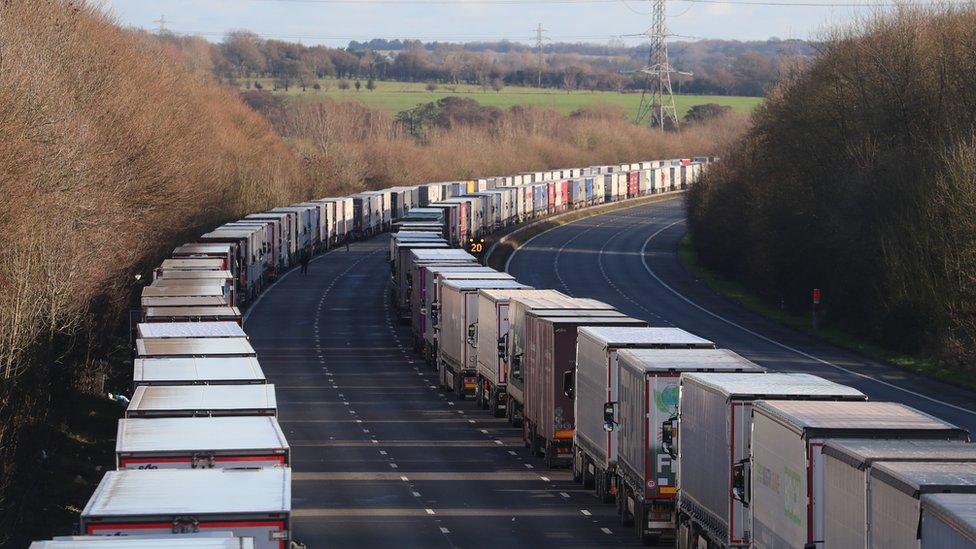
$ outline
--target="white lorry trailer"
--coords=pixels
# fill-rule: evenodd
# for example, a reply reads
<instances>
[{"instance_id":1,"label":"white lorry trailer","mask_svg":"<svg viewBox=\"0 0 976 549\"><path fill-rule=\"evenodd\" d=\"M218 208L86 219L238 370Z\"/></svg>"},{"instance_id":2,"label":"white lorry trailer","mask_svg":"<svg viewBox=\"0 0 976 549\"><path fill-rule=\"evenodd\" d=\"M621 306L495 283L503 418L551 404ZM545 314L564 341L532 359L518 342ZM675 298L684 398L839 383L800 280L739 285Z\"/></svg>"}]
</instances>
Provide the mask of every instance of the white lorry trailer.
<instances>
[{"instance_id":1,"label":"white lorry trailer","mask_svg":"<svg viewBox=\"0 0 976 549\"><path fill-rule=\"evenodd\" d=\"M893 549L919 549L921 545L919 526L922 516L920 499L922 495L947 493L964 494L976 494L976 462L876 462L871 469L867 517L868 527L867 547Z\"/></svg>"},{"instance_id":2,"label":"white lorry trailer","mask_svg":"<svg viewBox=\"0 0 976 549\"><path fill-rule=\"evenodd\" d=\"M757 402L753 408L752 421L751 494L745 498L750 502L753 530L753 547L757 549L788 547L821 547L824 538L823 519L824 514L823 495L824 460L822 449L827 440L842 438L866 438L949 440L968 440L968 433L964 430L902 404L883 402L813 402L768 400ZM876 462L872 468L872 476L880 466Z\"/></svg>"},{"instance_id":3,"label":"white lorry trailer","mask_svg":"<svg viewBox=\"0 0 976 549\"><path fill-rule=\"evenodd\" d=\"M976 494L928 494L921 497L922 518L920 528L922 549L971 549L976 546Z\"/></svg>"},{"instance_id":4,"label":"white lorry trailer","mask_svg":"<svg viewBox=\"0 0 976 549\"><path fill-rule=\"evenodd\" d=\"M681 376L679 411L676 430L673 421L662 429L664 433L677 431L678 493L677 534L679 547L696 547L705 542L716 547L749 547L753 538L746 480L750 469L750 434L752 430L752 409L756 401L769 398L811 401L817 406L831 400L864 401L867 397L858 390L808 374L767 373L762 374L689 373Z\"/></svg>"},{"instance_id":5,"label":"white lorry trailer","mask_svg":"<svg viewBox=\"0 0 976 549\"><path fill-rule=\"evenodd\" d=\"M138 386L125 413L125 417L173 417L277 415L275 388L272 384L251 384L247 385L204 385L182 386Z\"/></svg>"},{"instance_id":6,"label":"white lorry trailer","mask_svg":"<svg viewBox=\"0 0 976 549\"><path fill-rule=\"evenodd\" d=\"M265 416L243 416L239 417L155 418L148 419L134 418L118 420L116 455L117 469L172 469L276 467L290 465L290 449L276 418Z\"/></svg>"},{"instance_id":7,"label":"white lorry trailer","mask_svg":"<svg viewBox=\"0 0 976 549\"><path fill-rule=\"evenodd\" d=\"M477 388L477 353L478 291L483 288L488 289L515 290L531 288L509 277L508 279L446 279L439 285L441 314L438 327L439 331L437 348L439 356L438 367L441 385L451 390L462 400L469 395L474 396Z\"/></svg>"},{"instance_id":8,"label":"white lorry trailer","mask_svg":"<svg viewBox=\"0 0 976 549\"><path fill-rule=\"evenodd\" d=\"M824 479L823 496L824 518L824 547L867 547L870 527L866 514L869 508L869 481L874 462L928 461L933 462L969 462L976 465L976 445L961 441L894 439L833 439L827 441L822 450L824 458Z\"/></svg>"},{"instance_id":9,"label":"white lorry trailer","mask_svg":"<svg viewBox=\"0 0 976 549\"><path fill-rule=\"evenodd\" d=\"M650 541L674 530L677 492L676 463L662 444L664 425L678 415L679 381L682 372L717 372L763 374L763 368L731 351L723 349L622 349L616 354L619 371L619 391L617 401L615 418L606 417L616 422L613 431L619 436L616 456L617 496L618 508L625 519L632 518L637 537Z\"/></svg>"},{"instance_id":10,"label":"white lorry trailer","mask_svg":"<svg viewBox=\"0 0 976 549\"><path fill-rule=\"evenodd\" d=\"M209 531L229 531L236 536L254 538L256 549L285 549L290 540L291 500L291 471L289 467L252 469L156 470L121 470L107 472L80 515L81 533L104 536L139 535L170 535Z\"/></svg>"},{"instance_id":11,"label":"white lorry trailer","mask_svg":"<svg viewBox=\"0 0 976 549\"><path fill-rule=\"evenodd\" d=\"M226 357L184 358L151 358L134 360L133 375L133 386L148 385L203 385L226 384L266 384L266 377L256 357Z\"/></svg>"},{"instance_id":12,"label":"white lorry trailer","mask_svg":"<svg viewBox=\"0 0 976 549\"><path fill-rule=\"evenodd\" d=\"M574 477L582 481L585 487L594 487L598 499L609 504L617 490L616 477L618 433L616 429L606 430L604 411L606 404L618 402L619 369L618 364L618 351L624 349L714 349L715 344L679 328L665 327L634 328L630 327L581 327L578 331L575 370L566 376L565 385L573 389L576 424L573 445L573 465Z\"/></svg>"}]
</instances>

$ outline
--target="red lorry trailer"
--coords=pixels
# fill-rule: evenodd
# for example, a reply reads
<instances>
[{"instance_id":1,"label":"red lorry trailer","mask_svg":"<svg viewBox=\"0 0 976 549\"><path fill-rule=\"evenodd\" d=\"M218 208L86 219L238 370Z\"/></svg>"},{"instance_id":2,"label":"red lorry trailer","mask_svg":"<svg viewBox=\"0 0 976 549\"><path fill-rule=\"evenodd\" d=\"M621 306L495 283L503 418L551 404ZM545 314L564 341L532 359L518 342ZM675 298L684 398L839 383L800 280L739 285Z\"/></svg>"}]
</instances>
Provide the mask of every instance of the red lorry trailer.
<instances>
[{"instance_id":1,"label":"red lorry trailer","mask_svg":"<svg viewBox=\"0 0 976 549\"><path fill-rule=\"evenodd\" d=\"M578 328L582 326L635 327L645 327L647 322L627 317L605 318L574 315L570 316L551 316L547 313L530 311L526 316L525 326L527 345L524 364L524 406L523 439L533 453L543 453L548 467L552 468L559 462L571 463L573 455L573 439L575 427L574 404L571 391L565 384L565 373L575 370Z\"/></svg>"},{"instance_id":2,"label":"red lorry trailer","mask_svg":"<svg viewBox=\"0 0 976 549\"><path fill-rule=\"evenodd\" d=\"M576 367L567 383L573 387L575 407L576 428L574 436L573 461L574 478L581 480L586 487L593 487L598 498L606 503L611 501L617 489L615 472L617 459L618 435L615 430L607 431L604 413L606 403L617 402L619 380L618 351L625 349L714 349L714 343L677 328L666 327L630 328L588 326L578 329Z\"/></svg>"},{"instance_id":3,"label":"red lorry trailer","mask_svg":"<svg viewBox=\"0 0 976 549\"><path fill-rule=\"evenodd\" d=\"M527 348L525 325L527 312L532 310L556 312L561 311L569 315L573 311L607 317L621 317L625 316L608 304L589 299L572 298L555 290L539 290L546 295L528 297L518 296L511 298L509 309L509 330L505 343L505 360L509 376L507 385L508 399L506 415L510 423L515 426L521 426L524 395L523 364Z\"/></svg>"},{"instance_id":4,"label":"red lorry trailer","mask_svg":"<svg viewBox=\"0 0 976 549\"><path fill-rule=\"evenodd\" d=\"M673 530L675 522L675 500L677 492L677 464L662 443L663 437L662 426L678 413L680 375L690 372L732 372L762 374L765 369L729 350L721 349L621 349L617 354L619 389L615 401L607 402L607 427L618 435L616 457L617 508L626 522L632 521L637 536L644 541L652 541Z\"/></svg>"},{"instance_id":5,"label":"red lorry trailer","mask_svg":"<svg viewBox=\"0 0 976 549\"><path fill-rule=\"evenodd\" d=\"M106 536L169 535L214 531L229 531L236 536L254 538L256 549L286 549L290 540L291 488L291 469L286 467L252 469L156 470L119 470L106 473L81 514L80 527L83 534Z\"/></svg>"},{"instance_id":6,"label":"red lorry trailer","mask_svg":"<svg viewBox=\"0 0 976 549\"><path fill-rule=\"evenodd\" d=\"M515 290L531 288L510 278L493 280L483 279L468 280L462 279L445 279L438 286L440 294L440 312L438 343L438 364L440 384L452 391L461 399L475 394L477 385L477 344L478 290L482 288Z\"/></svg>"}]
</instances>

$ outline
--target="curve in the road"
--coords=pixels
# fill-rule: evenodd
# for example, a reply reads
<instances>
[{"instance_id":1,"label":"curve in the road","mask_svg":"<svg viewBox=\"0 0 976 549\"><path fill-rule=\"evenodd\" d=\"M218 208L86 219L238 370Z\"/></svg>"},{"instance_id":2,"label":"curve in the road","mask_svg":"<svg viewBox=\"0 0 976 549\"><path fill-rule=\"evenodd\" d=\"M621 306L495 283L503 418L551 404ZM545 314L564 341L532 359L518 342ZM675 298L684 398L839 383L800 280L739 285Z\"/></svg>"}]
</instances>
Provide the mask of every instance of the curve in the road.
<instances>
[{"instance_id":1,"label":"curve in the road","mask_svg":"<svg viewBox=\"0 0 976 549\"><path fill-rule=\"evenodd\" d=\"M874 399L900 401L973 430L976 426L975 399L971 392L912 374L906 371L830 345L779 325L745 310L713 292L688 274L677 262L676 246L684 232L684 205L680 198L665 202L641 206L560 226L536 236L509 257L506 269L522 281L540 287L564 288L573 295L604 300L630 315L644 318L655 325L675 325L714 341L774 370L814 373L859 388Z\"/></svg>"}]
</instances>

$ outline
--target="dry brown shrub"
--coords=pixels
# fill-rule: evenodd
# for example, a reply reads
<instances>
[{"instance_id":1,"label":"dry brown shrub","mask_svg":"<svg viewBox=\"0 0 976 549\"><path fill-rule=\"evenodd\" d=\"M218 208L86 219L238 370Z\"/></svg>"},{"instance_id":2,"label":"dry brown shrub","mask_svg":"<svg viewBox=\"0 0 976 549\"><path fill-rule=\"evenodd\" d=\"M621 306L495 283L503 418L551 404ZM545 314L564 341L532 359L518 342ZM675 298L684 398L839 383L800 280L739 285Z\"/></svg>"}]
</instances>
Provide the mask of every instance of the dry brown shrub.
<instances>
[{"instance_id":1,"label":"dry brown shrub","mask_svg":"<svg viewBox=\"0 0 976 549\"><path fill-rule=\"evenodd\" d=\"M214 221L283 202L301 193L298 166L291 152L263 118L249 110L236 96L187 64L180 49L163 46L152 37L122 30L91 3L54 0L11 0L0 3L0 205L0 379L3 383L0 436L0 462L6 463L0 483L0 494L8 496L19 432L57 412L62 403L52 399L48 374L57 372L59 383L87 379L86 364L97 363L85 357L104 343L106 333L117 328L133 289L133 274L154 263L186 235ZM8 500L0 501L0 532L11 532L19 516Z\"/></svg>"}]
</instances>

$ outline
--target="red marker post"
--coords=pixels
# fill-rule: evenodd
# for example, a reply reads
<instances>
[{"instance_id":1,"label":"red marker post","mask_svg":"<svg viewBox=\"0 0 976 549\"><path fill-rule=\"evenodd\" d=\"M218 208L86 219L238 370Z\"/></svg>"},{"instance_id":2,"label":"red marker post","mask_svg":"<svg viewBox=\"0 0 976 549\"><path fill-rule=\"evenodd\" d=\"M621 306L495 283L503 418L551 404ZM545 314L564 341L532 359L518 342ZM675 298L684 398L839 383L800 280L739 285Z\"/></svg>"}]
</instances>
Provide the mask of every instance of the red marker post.
<instances>
[{"instance_id":1,"label":"red marker post","mask_svg":"<svg viewBox=\"0 0 976 549\"><path fill-rule=\"evenodd\" d=\"M821 290L818 288L814 288L812 291L812 322L814 329L818 329L818 322L817 307L821 301Z\"/></svg>"}]
</instances>

